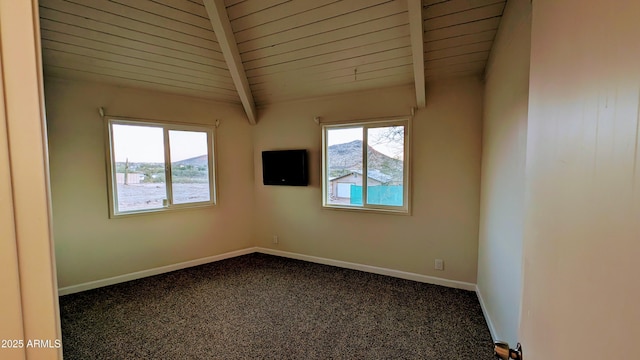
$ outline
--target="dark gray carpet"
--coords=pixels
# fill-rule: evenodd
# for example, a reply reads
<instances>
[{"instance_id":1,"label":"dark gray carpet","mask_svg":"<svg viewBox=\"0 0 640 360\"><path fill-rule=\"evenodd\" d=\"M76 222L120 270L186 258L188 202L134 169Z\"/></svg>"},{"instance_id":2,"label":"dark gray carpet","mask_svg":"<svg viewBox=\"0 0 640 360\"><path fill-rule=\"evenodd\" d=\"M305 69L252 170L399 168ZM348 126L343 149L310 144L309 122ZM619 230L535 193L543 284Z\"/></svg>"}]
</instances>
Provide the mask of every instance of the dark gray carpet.
<instances>
[{"instance_id":1,"label":"dark gray carpet","mask_svg":"<svg viewBox=\"0 0 640 360\"><path fill-rule=\"evenodd\" d=\"M493 359L491 338L475 293L362 272L260 254L252 254L192 268L66 296L60 298L64 359L399 359Z\"/></svg>"}]
</instances>

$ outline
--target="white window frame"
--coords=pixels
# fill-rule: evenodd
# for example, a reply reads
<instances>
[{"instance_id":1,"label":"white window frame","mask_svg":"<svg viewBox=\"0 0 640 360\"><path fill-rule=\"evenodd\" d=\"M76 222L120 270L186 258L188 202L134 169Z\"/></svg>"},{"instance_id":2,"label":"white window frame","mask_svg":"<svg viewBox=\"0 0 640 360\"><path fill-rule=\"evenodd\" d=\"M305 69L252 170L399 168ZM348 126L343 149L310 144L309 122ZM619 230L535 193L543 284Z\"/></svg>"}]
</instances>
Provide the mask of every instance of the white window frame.
<instances>
[{"instance_id":1,"label":"white window frame","mask_svg":"<svg viewBox=\"0 0 640 360\"><path fill-rule=\"evenodd\" d=\"M396 214L405 215L411 215L411 170L410 153L411 125L412 121L411 117L400 117L398 118L392 118L365 120L348 121L336 123L330 123L322 124L322 208L329 209ZM366 175L368 170L367 163L368 133L366 129L392 126L404 126L404 150L403 173L403 206L397 206L370 204L367 204L367 185L368 178ZM346 129L348 128L363 128L363 137L362 162L363 166L362 187L362 205L333 204L328 202L329 186L327 167L328 142L327 142L328 130L337 129Z\"/></svg>"},{"instance_id":2,"label":"white window frame","mask_svg":"<svg viewBox=\"0 0 640 360\"><path fill-rule=\"evenodd\" d=\"M106 149L108 186L109 218L146 214L215 206L217 203L217 177L215 144L216 130L214 126L199 124L183 123L121 117L105 116ZM113 124L153 127L163 129L164 151L165 182L167 198L167 204L160 208L124 211L118 210L116 162L113 153ZM173 202L169 136L169 131L190 131L205 132L207 137L209 188L210 199L205 201L175 204Z\"/></svg>"}]
</instances>

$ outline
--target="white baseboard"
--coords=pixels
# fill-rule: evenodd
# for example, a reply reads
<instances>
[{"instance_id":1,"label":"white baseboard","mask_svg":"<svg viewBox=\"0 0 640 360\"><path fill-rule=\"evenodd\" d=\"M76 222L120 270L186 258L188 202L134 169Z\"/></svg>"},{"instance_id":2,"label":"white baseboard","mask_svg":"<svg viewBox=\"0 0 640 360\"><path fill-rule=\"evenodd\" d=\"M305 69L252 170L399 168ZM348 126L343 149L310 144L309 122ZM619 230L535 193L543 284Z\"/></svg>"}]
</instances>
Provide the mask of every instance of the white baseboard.
<instances>
[{"instance_id":1,"label":"white baseboard","mask_svg":"<svg viewBox=\"0 0 640 360\"><path fill-rule=\"evenodd\" d=\"M483 312L484 317L486 321L493 340L494 341L498 340L497 339L496 331L492 321L487 310L484 299L483 300L482 294L479 287L476 284L476 293Z\"/></svg>"},{"instance_id":2,"label":"white baseboard","mask_svg":"<svg viewBox=\"0 0 640 360\"><path fill-rule=\"evenodd\" d=\"M120 283L137 279L169 272L186 268L205 264L256 252L256 248L252 247L226 253L198 259L188 261L170 265L154 268L108 278L70 286L59 288L58 292L60 296Z\"/></svg>"},{"instance_id":3,"label":"white baseboard","mask_svg":"<svg viewBox=\"0 0 640 360\"><path fill-rule=\"evenodd\" d=\"M467 290L472 291L476 291L476 284L418 274L391 269L337 260L306 255L266 248L257 247L256 252L273 255L327 265L356 270L399 278L426 283Z\"/></svg>"},{"instance_id":4,"label":"white baseboard","mask_svg":"<svg viewBox=\"0 0 640 360\"><path fill-rule=\"evenodd\" d=\"M476 284L447 279L385 268L307 255L260 247L251 247L217 255L145 270L75 285L59 288L58 292L60 296L111 285L191 267L244 255L256 252L306 261L316 263L361 271L421 282L477 292L486 318L493 336L493 330L490 320L487 316L483 303L477 288Z\"/></svg>"}]
</instances>

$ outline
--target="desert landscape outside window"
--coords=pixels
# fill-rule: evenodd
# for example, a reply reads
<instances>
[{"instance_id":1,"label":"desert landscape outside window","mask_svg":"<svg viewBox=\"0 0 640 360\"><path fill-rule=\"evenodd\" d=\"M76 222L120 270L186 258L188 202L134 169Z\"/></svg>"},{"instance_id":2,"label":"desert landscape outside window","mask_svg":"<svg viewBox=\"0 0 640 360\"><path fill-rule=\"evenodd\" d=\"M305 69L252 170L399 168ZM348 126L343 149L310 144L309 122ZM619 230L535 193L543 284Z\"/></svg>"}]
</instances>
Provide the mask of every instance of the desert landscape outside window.
<instances>
[{"instance_id":1,"label":"desert landscape outside window","mask_svg":"<svg viewBox=\"0 0 640 360\"><path fill-rule=\"evenodd\" d=\"M215 175L213 143L214 128L200 125L190 125L139 120L126 120L114 118L108 119L109 147L109 185L110 215L112 216L170 210L180 208L211 205L215 204Z\"/></svg>"},{"instance_id":2,"label":"desert landscape outside window","mask_svg":"<svg viewBox=\"0 0 640 360\"><path fill-rule=\"evenodd\" d=\"M374 210L385 212L408 213L409 207L409 188L408 135L409 123L408 119L394 119L353 124L327 125L323 126L323 206L328 208Z\"/></svg>"}]
</instances>

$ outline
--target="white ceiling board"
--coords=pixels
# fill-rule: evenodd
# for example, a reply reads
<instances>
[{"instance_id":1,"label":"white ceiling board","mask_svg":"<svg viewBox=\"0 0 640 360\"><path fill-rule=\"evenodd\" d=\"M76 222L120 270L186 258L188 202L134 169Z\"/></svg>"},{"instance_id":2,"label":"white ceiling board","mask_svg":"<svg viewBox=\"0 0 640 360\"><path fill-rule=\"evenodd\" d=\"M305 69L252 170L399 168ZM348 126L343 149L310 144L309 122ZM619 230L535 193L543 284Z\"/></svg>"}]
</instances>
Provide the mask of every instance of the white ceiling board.
<instances>
[{"instance_id":1,"label":"white ceiling board","mask_svg":"<svg viewBox=\"0 0 640 360\"><path fill-rule=\"evenodd\" d=\"M426 69L425 73L427 77L432 76L438 76L450 74L456 74L460 73L473 72L477 73L481 72L484 68L486 60L470 62L459 64L450 64L452 65L431 69Z\"/></svg>"},{"instance_id":2,"label":"white ceiling board","mask_svg":"<svg viewBox=\"0 0 640 360\"><path fill-rule=\"evenodd\" d=\"M251 0L225 0L224 3L227 8L244 2L251 1ZM202 1L200 0L189 0L192 1ZM254 1L261 1L259 0L252 0Z\"/></svg>"},{"instance_id":3,"label":"white ceiling board","mask_svg":"<svg viewBox=\"0 0 640 360\"><path fill-rule=\"evenodd\" d=\"M334 2L329 5L325 6L301 13L299 15L277 20L257 26L248 28L247 29L235 32L236 42L241 43L256 38L289 30L330 19L334 17L369 8L390 0L351 0ZM394 0L403 3L406 10L406 0ZM313 3L310 1L297 1L297 3Z\"/></svg>"},{"instance_id":4,"label":"white ceiling board","mask_svg":"<svg viewBox=\"0 0 640 360\"><path fill-rule=\"evenodd\" d=\"M427 76L434 75L440 73L452 72L463 71L470 71L475 70L482 71L484 68L484 64L486 61L486 59L482 60L468 62L465 62L457 64L449 64L445 65L435 68L425 69L425 73Z\"/></svg>"},{"instance_id":5,"label":"white ceiling board","mask_svg":"<svg viewBox=\"0 0 640 360\"><path fill-rule=\"evenodd\" d=\"M339 61L367 55L374 55L398 48L409 47L409 36L398 39L393 39L377 43L370 44L345 50L327 54L297 60L286 63L282 63L262 68L261 73L266 74L281 72L286 72L294 70L318 65L326 63ZM247 69L248 76L250 77L253 69Z\"/></svg>"},{"instance_id":6,"label":"white ceiling board","mask_svg":"<svg viewBox=\"0 0 640 360\"><path fill-rule=\"evenodd\" d=\"M432 5L441 3L445 3L450 1L452 0L423 0L423 7L431 6ZM469 1L476 1L474 0L466 0Z\"/></svg>"},{"instance_id":7,"label":"white ceiling board","mask_svg":"<svg viewBox=\"0 0 640 360\"><path fill-rule=\"evenodd\" d=\"M426 81L446 77L482 74L505 6L506 0L164 0L40 0L41 31L45 74L54 76L103 81L118 85L148 88L242 104L251 123L257 121L256 104L264 105L272 102L413 84L416 90L416 103L421 106Z\"/></svg>"},{"instance_id":8,"label":"white ceiling board","mask_svg":"<svg viewBox=\"0 0 640 360\"><path fill-rule=\"evenodd\" d=\"M489 53L489 51L482 52L468 53L465 54L434 60L425 61L425 70L429 70L441 68L446 67L452 65L464 64L465 63L483 61L487 61Z\"/></svg>"},{"instance_id":9,"label":"white ceiling board","mask_svg":"<svg viewBox=\"0 0 640 360\"><path fill-rule=\"evenodd\" d=\"M228 5L226 0L225 4L227 7L227 12L230 20L232 21L240 17L249 15L278 5L289 1L291 0L248 0L246 1L242 1L232 5Z\"/></svg>"},{"instance_id":10,"label":"white ceiling board","mask_svg":"<svg viewBox=\"0 0 640 360\"><path fill-rule=\"evenodd\" d=\"M253 50L272 47L292 42L309 40L311 42L315 41L316 37L321 37L337 33L343 34L335 38L337 39L351 36L352 27L356 27L360 24L375 26L374 22L378 20L386 21L399 25L397 21L397 15L404 19L404 23L408 23L407 10L403 3L399 1L391 1L374 6L345 13L317 22L311 22L305 25L285 30L274 34L266 35L262 34L254 38L244 41L238 43L238 47L241 53L245 53ZM239 34L235 34L237 39Z\"/></svg>"},{"instance_id":11,"label":"white ceiling board","mask_svg":"<svg viewBox=\"0 0 640 360\"><path fill-rule=\"evenodd\" d=\"M211 25L207 16L199 16L186 11L179 10L175 8L151 1L141 1L119 0L110 0L111 2L118 3L129 8L143 11L150 14L154 14L162 17L168 19L178 22L195 26L210 31L211 29Z\"/></svg>"},{"instance_id":12,"label":"white ceiling board","mask_svg":"<svg viewBox=\"0 0 640 360\"><path fill-rule=\"evenodd\" d=\"M270 86L253 92L258 98L262 94L267 93L294 94L301 89L310 88L315 88L319 89L326 87L342 84L348 84L388 77L399 74L404 75L408 82L413 81L412 68L412 64L397 66L367 71L356 71L343 75L332 77L325 77L312 82L310 81L294 81L282 83L276 83L262 84Z\"/></svg>"},{"instance_id":13,"label":"white ceiling board","mask_svg":"<svg viewBox=\"0 0 640 360\"><path fill-rule=\"evenodd\" d=\"M277 82L282 81L288 78L300 78L304 79L309 76L313 76L330 77L332 72L337 73L347 72L352 73L354 68L360 68L364 66L373 65L379 62L392 61L396 59L400 59L404 62L408 61L411 62L411 51L410 47L403 47L379 53L369 54L337 61L329 62L286 72L270 73L263 74L260 69L255 69L248 72L249 79L251 84L259 84L265 82Z\"/></svg>"},{"instance_id":14,"label":"white ceiling board","mask_svg":"<svg viewBox=\"0 0 640 360\"><path fill-rule=\"evenodd\" d=\"M111 38L115 37L129 40L139 42L143 44L162 47L186 53L197 55L216 60L223 61L218 65L223 68L227 68L221 52L210 49L152 35L132 30L106 23L96 21L50 9L42 8L40 13L41 21L41 28L45 28L54 31L77 35L84 35L87 39L99 32L99 38ZM119 43L119 38L114 42Z\"/></svg>"},{"instance_id":15,"label":"white ceiling board","mask_svg":"<svg viewBox=\"0 0 640 360\"><path fill-rule=\"evenodd\" d=\"M454 47L488 41L492 42L496 34L496 30L489 30L482 32L448 38L444 39L425 42L425 49L430 51L443 49L447 48Z\"/></svg>"},{"instance_id":16,"label":"white ceiling board","mask_svg":"<svg viewBox=\"0 0 640 360\"><path fill-rule=\"evenodd\" d=\"M42 33L43 38L42 43L43 48L48 48L77 54L79 55L105 57L113 56L117 58L119 62L127 63L129 61L136 63L142 62L154 66L155 63L166 65L172 67L175 72L179 72L183 69L188 69L196 71L226 78L230 81L231 79L228 74L228 70L217 68L213 66L195 63L181 59L159 55L133 49L128 49L126 54L121 54L122 50L119 46L104 44L99 44L93 41L69 35L58 33L53 33L43 28ZM48 40L55 36L58 41Z\"/></svg>"},{"instance_id":17,"label":"white ceiling board","mask_svg":"<svg viewBox=\"0 0 640 360\"><path fill-rule=\"evenodd\" d=\"M478 52L486 52L490 51L491 46L491 42L481 42L472 44L455 47L446 48L438 50L430 51L425 52L425 61L434 60L455 56Z\"/></svg>"},{"instance_id":18,"label":"white ceiling board","mask_svg":"<svg viewBox=\"0 0 640 360\"><path fill-rule=\"evenodd\" d=\"M275 74L268 78L268 81L264 81L256 83L252 83L252 90L255 92L262 90L269 89L275 84L281 84L292 83L291 79L303 79L304 82L311 82L317 84L322 81L334 78L347 78L350 80L357 78L363 80L363 75L375 71L392 68L403 68L402 72L406 72L406 66L410 66L413 64L411 56L397 58L375 62L370 62L359 66L321 72L311 73L300 71L297 77L290 73L282 74Z\"/></svg>"},{"instance_id":19,"label":"white ceiling board","mask_svg":"<svg viewBox=\"0 0 640 360\"><path fill-rule=\"evenodd\" d=\"M349 51L355 48L375 44L386 41L394 41L408 45L407 40L409 33L409 26L403 25L394 28L382 30L333 42L280 54L253 60L245 60L246 69L250 69L293 62L302 59L307 59L329 54L333 54L343 51Z\"/></svg>"},{"instance_id":20,"label":"white ceiling board","mask_svg":"<svg viewBox=\"0 0 640 360\"><path fill-rule=\"evenodd\" d=\"M424 0L423 5L423 13L425 30L424 39L424 64L427 78L430 79L451 76L459 76L473 74L481 74L484 70L506 2L502 0L460 0L434 1Z\"/></svg>"},{"instance_id":21,"label":"white ceiling board","mask_svg":"<svg viewBox=\"0 0 640 360\"><path fill-rule=\"evenodd\" d=\"M285 2L276 6L270 7L258 12L249 13L232 21L232 27L235 33L247 29L259 27L263 25L281 20L285 21L295 27L298 18L303 19L311 13L316 15L322 12L323 6L339 2L342 0L316 0L312 1L295 1ZM321 9L317 11L312 11L316 9Z\"/></svg>"},{"instance_id":22,"label":"white ceiling board","mask_svg":"<svg viewBox=\"0 0 640 360\"><path fill-rule=\"evenodd\" d=\"M477 21L463 24L455 25L449 27L426 31L425 32L425 42L444 39L452 38L460 36L473 34L491 30L497 30L501 18L496 17Z\"/></svg>"},{"instance_id":23,"label":"white ceiling board","mask_svg":"<svg viewBox=\"0 0 640 360\"><path fill-rule=\"evenodd\" d=\"M172 88L174 93L180 93L184 91L197 91L204 94L208 94L217 98L223 101L233 102L237 98L236 94L232 94L228 95L219 93L215 88L172 80L119 69L114 69L85 64L54 64L50 65L51 69L56 68L96 75L107 76L116 79L126 79L133 83L163 86Z\"/></svg>"},{"instance_id":24,"label":"white ceiling board","mask_svg":"<svg viewBox=\"0 0 640 360\"><path fill-rule=\"evenodd\" d=\"M197 1L173 0L154 0L154 2L185 12L201 17L208 20L208 16L204 7L201 1L197 2Z\"/></svg>"},{"instance_id":25,"label":"white ceiling board","mask_svg":"<svg viewBox=\"0 0 640 360\"><path fill-rule=\"evenodd\" d=\"M284 95L276 94L265 94L260 96L257 100L259 106L276 102L296 100L321 96L338 95L338 94L382 88L411 84L413 80L413 76L410 71L401 77L395 76L391 76L387 78L378 78L370 80L363 80L346 83L341 83L336 85L320 88L311 86L305 90L305 92L292 93Z\"/></svg>"},{"instance_id":26,"label":"white ceiling board","mask_svg":"<svg viewBox=\"0 0 640 360\"><path fill-rule=\"evenodd\" d=\"M64 63L68 67L78 64L84 64L95 65L99 67L115 69L149 75L155 76L160 80L164 78L190 83L203 85L215 88L224 89L223 93L235 93L235 88L233 83L223 78L213 76L199 72L189 74L182 72L175 72L173 67L165 66L151 66L147 63L143 63L135 64L113 60L106 57L100 57L81 55L44 47L43 54L48 60L49 64L60 66Z\"/></svg>"},{"instance_id":27,"label":"white ceiling board","mask_svg":"<svg viewBox=\"0 0 640 360\"><path fill-rule=\"evenodd\" d=\"M483 7L489 5L500 4L505 5L505 0L451 0L447 1L443 1L430 5L424 5L423 15L425 20L452 14L465 12L466 11Z\"/></svg>"},{"instance_id":28,"label":"white ceiling board","mask_svg":"<svg viewBox=\"0 0 640 360\"><path fill-rule=\"evenodd\" d=\"M245 62L257 59L293 52L297 50L314 48L319 49L322 47L331 47L340 45L339 41L348 42L350 38L352 42L362 41L366 38L353 39L359 36L376 36L381 31L406 26L407 22L407 17L405 13L401 13L387 17L373 20L369 22L357 24L347 27L317 34L276 45L265 47L250 51L243 52L242 57Z\"/></svg>"},{"instance_id":29,"label":"white ceiling board","mask_svg":"<svg viewBox=\"0 0 640 360\"><path fill-rule=\"evenodd\" d=\"M195 90L186 88L181 88L174 86L170 86L155 82L149 82L133 80L129 78L121 78L109 75L98 74L90 72L86 72L76 69L61 68L53 66L47 66L44 72L45 76L57 77L57 78L96 82L133 88L139 88L195 97L207 99L213 98L208 92Z\"/></svg>"},{"instance_id":30,"label":"white ceiling board","mask_svg":"<svg viewBox=\"0 0 640 360\"><path fill-rule=\"evenodd\" d=\"M437 17L425 20L425 31L428 31L452 26L456 25L469 23L490 18L500 17L504 8L504 3L500 3L496 4L481 7Z\"/></svg>"},{"instance_id":31,"label":"white ceiling board","mask_svg":"<svg viewBox=\"0 0 640 360\"><path fill-rule=\"evenodd\" d=\"M107 44L119 46L121 48L121 52L125 53L130 50L138 50L146 52L188 61L195 63L214 66L220 68L226 68L226 63L222 60L218 60L202 55L198 55L162 46L129 39L106 33L78 27L45 19L41 19L41 29L49 31L49 35L46 39L53 41L60 41L59 34L65 34L83 38L101 44Z\"/></svg>"},{"instance_id":32,"label":"white ceiling board","mask_svg":"<svg viewBox=\"0 0 640 360\"><path fill-rule=\"evenodd\" d=\"M207 17L202 17L204 6L200 3L175 0L137 0L133 2L122 0L113 1L99 0L40 0L41 41L43 49L43 61L45 73L52 76L71 76L77 79L109 79L109 83L148 88L157 87L165 90L171 88L173 92L205 97L215 100L237 103L241 101L236 91L224 57Z\"/></svg>"},{"instance_id":33,"label":"white ceiling board","mask_svg":"<svg viewBox=\"0 0 640 360\"><path fill-rule=\"evenodd\" d=\"M127 80L126 84L131 85L139 85L148 88L152 86L156 86L166 88L172 88L174 93L189 92L197 92L210 98L214 98L227 102L237 102L237 94L229 95L220 93L214 89L209 87L174 81L167 79L158 79L157 77L116 69L104 68L77 63L73 64L54 64L52 63L44 74L51 74L51 69L63 70L77 72L77 78L85 80L89 79L93 76L99 76L111 78L113 83L120 83L125 84L124 80Z\"/></svg>"},{"instance_id":34,"label":"white ceiling board","mask_svg":"<svg viewBox=\"0 0 640 360\"><path fill-rule=\"evenodd\" d=\"M111 1L97 0L66 0L66 2L74 3L88 8L95 9L112 14L146 23L168 28L175 31L206 39L216 39L211 29L207 29L179 21L128 6L122 5ZM151 2L151 0L136 0L135 3ZM77 15L83 16L82 13Z\"/></svg>"},{"instance_id":35,"label":"white ceiling board","mask_svg":"<svg viewBox=\"0 0 640 360\"><path fill-rule=\"evenodd\" d=\"M95 62L83 61L64 62L57 58L53 57L49 59L50 66L60 68L76 70L84 72L134 80L142 82L152 83L175 87L178 89L186 89L202 91L216 96L226 101L233 101L237 99L237 95L234 91L226 90L210 86L177 80L172 79L164 76L145 74L138 71L134 71L126 70L122 67L110 67L108 63L104 66L99 65Z\"/></svg>"},{"instance_id":36,"label":"white ceiling board","mask_svg":"<svg viewBox=\"0 0 640 360\"><path fill-rule=\"evenodd\" d=\"M209 49L220 51L213 32L209 33L212 36L203 38L198 36L194 36L184 32L177 31L177 29L168 27L164 24L155 24L141 21L141 20L93 8L63 0L39 0L41 12L45 9L51 9L97 22L111 25L150 35L154 35L160 38L168 39Z\"/></svg>"},{"instance_id":37,"label":"white ceiling board","mask_svg":"<svg viewBox=\"0 0 640 360\"><path fill-rule=\"evenodd\" d=\"M441 79L464 77L474 76L479 77L480 75L480 71L476 69L464 71L445 72L439 71L434 74L430 74L426 75L427 81L433 81Z\"/></svg>"}]
</instances>

